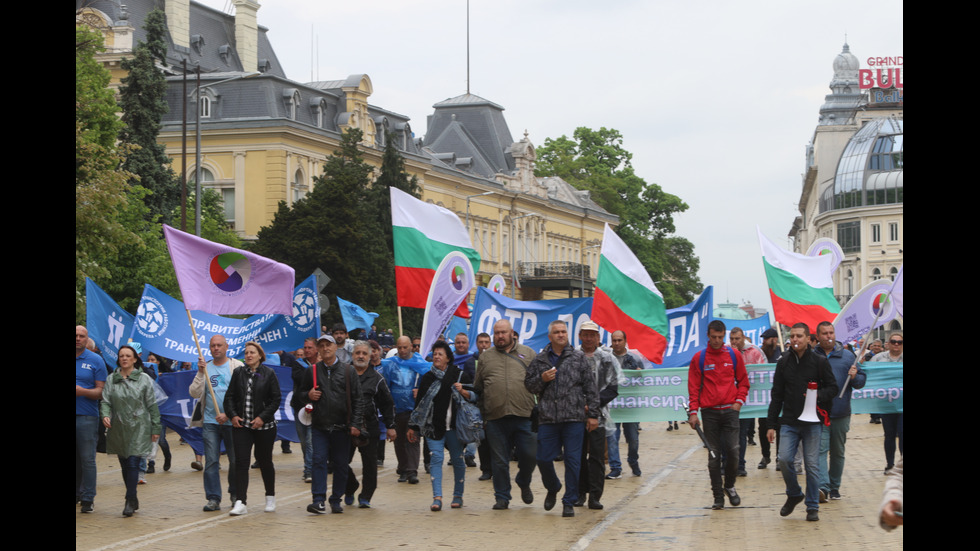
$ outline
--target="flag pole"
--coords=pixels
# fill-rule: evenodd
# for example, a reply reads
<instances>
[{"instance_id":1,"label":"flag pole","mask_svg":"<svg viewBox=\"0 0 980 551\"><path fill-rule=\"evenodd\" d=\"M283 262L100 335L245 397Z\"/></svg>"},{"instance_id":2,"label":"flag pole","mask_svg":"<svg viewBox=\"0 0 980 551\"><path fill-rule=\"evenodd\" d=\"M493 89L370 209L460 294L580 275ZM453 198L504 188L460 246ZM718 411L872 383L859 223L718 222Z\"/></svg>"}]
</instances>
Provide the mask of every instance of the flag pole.
<instances>
[{"instance_id":1,"label":"flag pole","mask_svg":"<svg viewBox=\"0 0 980 551\"><path fill-rule=\"evenodd\" d=\"M205 377L206 385L209 391L215 406L216 413L220 415L222 413L221 408L217 400L213 387L210 383L209 376L205 365L204 373ZM190 309L184 309L187 313L188 318L194 341L197 347L199 353L199 357L203 359L203 353L194 325Z\"/></svg>"},{"instance_id":2,"label":"flag pole","mask_svg":"<svg viewBox=\"0 0 980 551\"><path fill-rule=\"evenodd\" d=\"M397 306L398 319L399 337L404 335L403 329L402 316L402 308L401 306Z\"/></svg>"}]
</instances>

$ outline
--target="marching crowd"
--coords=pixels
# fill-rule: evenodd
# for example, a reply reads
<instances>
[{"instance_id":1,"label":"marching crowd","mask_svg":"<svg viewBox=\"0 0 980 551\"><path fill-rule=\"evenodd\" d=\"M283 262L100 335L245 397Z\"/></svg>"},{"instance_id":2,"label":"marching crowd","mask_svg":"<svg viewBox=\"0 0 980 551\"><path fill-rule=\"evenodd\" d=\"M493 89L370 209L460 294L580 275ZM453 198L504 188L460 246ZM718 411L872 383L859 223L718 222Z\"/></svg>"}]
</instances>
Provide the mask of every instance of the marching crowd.
<instances>
[{"instance_id":1,"label":"marching crowd","mask_svg":"<svg viewBox=\"0 0 980 551\"><path fill-rule=\"evenodd\" d=\"M483 480L492 480L495 510L507 509L512 499L511 460L518 465L513 480L525 505L535 502L530 480L536 467L545 486L544 510L553 510L561 493L562 517L573 517L577 506L600 510L605 480L622 477L618 438L625 435L628 467L639 477L639 423L612 423L607 405L616 398L622 370L641 369L641 360L628 347L624 331L613 331L609 350L599 345L600 327L590 320L580 326L579 347L571 347L566 322L554 321L548 328L549 344L538 353L519 342L509 320L499 320L492 334L481 333L471 354L466 333L435 344L427 361L409 336L398 337L388 357L376 339L352 341L341 323L294 353L279 353L279 364L291 369L294 390L291 402L304 466L302 476L311 486L310 514L343 513L345 505L370 508L388 441L396 451L398 482L418 485L420 461L430 476L433 513L444 508L443 471L448 456L452 477L451 509L463 507L466 469L479 454ZM746 473L746 446L754 441L755 419L738 419L749 389L746 364L776 363L768 417L758 420L763 470L771 463L771 442L777 445L776 469L784 476L787 499L779 513L786 517L803 501L807 520L818 521L820 503L839 498L851 412L849 389L862 389L867 378L851 348L836 341L832 323L820 323L814 336L804 323L791 327L788 348L781 352L775 330L764 332L761 348L748 343L742 330L715 320L708 325L708 346L693 356L689 368L689 425L700 434L707 448L713 510L741 504L734 482ZM276 511L276 471L271 457L277 436L275 416L282 400L278 379L260 343L247 343L243 361L228 357L225 337L216 334L209 342L211 360L200 359L188 393L198 401L190 424L202 427L203 457L204 512L220 511L226 494L232 515L248 514L249 461L253 453L264 485L264 512ZM160 364L144 364L137 342L120 347L116 368L109 373L102 358L92 350L86 327L76 326L76 502L85 514L93 511L96 492L95 457L101 425L106 429L105 452L117 455L126 488L124 517L138 511L137 487L146 471L152 472L157 443L170 464L153 383ZM902 524L902 460L895 461L895 442L903 453L903 413L881 415L889 480L880 519L886 529ZM903 334L894 331L885 350L872 342L864 361L902 362ZM222 443L228 462L226 492L219 472ZM360 452L362 466L360 482L349 463ZM554 461L564 461L564 479L558 478ZM796 476L804 469L806 484L802 489Z\"/></svg>"}]
</instances>

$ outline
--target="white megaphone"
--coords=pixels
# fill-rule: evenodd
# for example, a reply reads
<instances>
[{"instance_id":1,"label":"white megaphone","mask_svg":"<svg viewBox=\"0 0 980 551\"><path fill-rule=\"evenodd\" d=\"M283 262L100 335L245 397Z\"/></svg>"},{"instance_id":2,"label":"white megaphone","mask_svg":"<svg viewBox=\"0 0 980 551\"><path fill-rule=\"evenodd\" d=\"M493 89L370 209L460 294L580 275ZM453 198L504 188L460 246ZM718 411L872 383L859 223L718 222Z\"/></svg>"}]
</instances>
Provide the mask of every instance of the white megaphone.
<instances>
[{"instance_id":1,"label":"white megaphone","mask_svg":"<svg viewBox=\"0 0 980 551\"><path fill-rule=\"evenodd\" d=\"M817 381L811 381L808 384L803 412L798 418L799 421L810 422L819 422L822 420L818 417L817 410Z\"/></svg>"},{"instance_id":2,"label":"white megaphone","mask_svg":"<svg viewBox=\"0 0 980 551\"><path fill-rule=\"evenodd\" d=\"M310 426L312 422L312 412L313 408L312 404L307 404L304 408L300 409L298 414L297 419L300 423L306 426Z\"/></svg>"}]
</instances>

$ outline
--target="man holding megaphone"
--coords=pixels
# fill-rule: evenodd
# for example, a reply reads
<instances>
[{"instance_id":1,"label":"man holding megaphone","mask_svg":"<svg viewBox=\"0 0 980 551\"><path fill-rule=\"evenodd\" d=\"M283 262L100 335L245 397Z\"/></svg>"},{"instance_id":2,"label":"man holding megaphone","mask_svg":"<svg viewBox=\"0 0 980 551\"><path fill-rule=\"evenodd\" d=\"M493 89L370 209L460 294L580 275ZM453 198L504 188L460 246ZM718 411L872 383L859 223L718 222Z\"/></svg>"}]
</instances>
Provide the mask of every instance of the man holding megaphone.
<instances>
[{"instance_id":1,"label":"man holding megaphone","mask_svg":"<svg viewBox=\"0 0 980 551\"><path fill-rule=\"evenodd\" d=\"M786 487L787 499L780 511L780 516L788 516L801 501L805 502L808 521L819 521L819 472L818 459L822 425L830 423L827 414L838 391L838 386L827 358L813 352L809 347L810 331L806 323L798 323L792 326L790 333L790 348L792 353L783 355L777 364L774 375L768 417L769 427L780 425L780 439L778 453L778 460ZM799 485L794 467L795 454L802 441L806 474L806 491L804 495ZM766 436L771 443L775 441L775 429L769 429Z\"/></svg>"}]
</instances>

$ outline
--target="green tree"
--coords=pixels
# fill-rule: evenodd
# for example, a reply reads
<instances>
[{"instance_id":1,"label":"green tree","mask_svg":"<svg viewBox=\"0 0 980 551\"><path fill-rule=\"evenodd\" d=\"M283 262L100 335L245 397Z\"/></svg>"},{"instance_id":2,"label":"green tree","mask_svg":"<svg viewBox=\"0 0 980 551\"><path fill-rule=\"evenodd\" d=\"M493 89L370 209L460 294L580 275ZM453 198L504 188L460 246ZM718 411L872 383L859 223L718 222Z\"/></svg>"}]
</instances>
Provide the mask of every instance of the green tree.
<instances>
[{"instance_id":1,"label":"green tree","mask_svg":"<svg viewBox=\"0 0 980 551\"><path fill-rule=\"evenodd\" d=\"M122 247L136 246L140 238L122 223L116 213L127 205L128 180L132 175L120 168L125 157L116 145L115 138L121 124L116 116L117 104L109 87L110 75L94 56L104 49L101 34L83 26L76 26L76 323L85 323L85 277L98 281L110 278L114 257Z\"/></svg>"},{"instance_id":2,"label":"green tree","mask_svg":"<svg viewBox=\"0 0 980 551\"><path fill-rule=\"evenodd\" d=\"M369 188L373 168L365 162L358 147L363 133L357 129L350 129L343 134L339 149L326 161L323 174L315 178L312 192L289 207L281 201L271 224L260 229L252 250L256 253L290 265L296 270L297 282L307 277L318 266L331 278L331 282L324 290L334 306L338 295L371 311L377 311L385 306L385 286L391 278L378 273L384 259L377 256L379 248L371 245L380 238L370 232L376 228L371 211ZM332 308L322 321L327 324L342 320L336 308Z\"/></svg>"},{"instance_id":3,"label":"green tree","mask_svg":"<svg viewBox=\"0 0 980 551\"><path fill-rule=\"evenodd\" d=\"M659 185L646 182L636 174L631 164L632 154L623 147L623 138L619 130L603 128L595 130L579 126L571 139L564 135L553 140L548 138L537 152L536 176L558 176L577 188L590 191L592 199L606 210L620 217L617 233L637 256L663 294L668 308L680 306L691 301L702 288L697 273L699 262L689 241L673 234L675 230L673 215L684 211L689 207L680 198L663 190ZM676 258L676 254L685 254L685 258Z\"/></svg>"},{"instance_id":4,"label":"green tree","mask_svg":"<svg viewBox=\"0 0 980 551\"><path fill-rule=\"evenodd\" d=\"M146 41L140 41L133 53L133 57L122 60L122 68L129 73L122 81L120 92L123 128L119 135L120 142L135 146L126 158L124 168L137 176L131 183L140 185L150 192L144 199L149 207L147 215L151 223L157 217L168 223L180 198L179 181L172 170L163 145L157 142L162 116L167 112L165 76L157 63L164 64L166 51L166 26L164 13L158 9L149 13L145 19Z\"/></svg>"}]
</instances>

